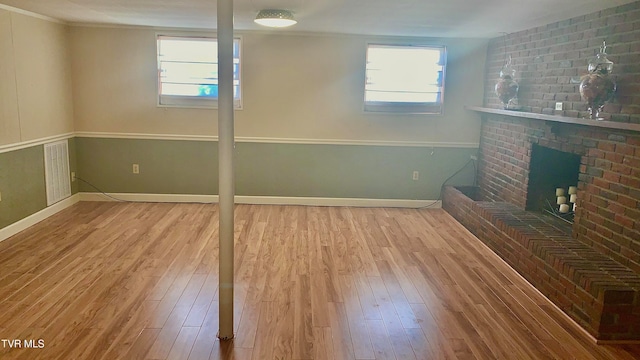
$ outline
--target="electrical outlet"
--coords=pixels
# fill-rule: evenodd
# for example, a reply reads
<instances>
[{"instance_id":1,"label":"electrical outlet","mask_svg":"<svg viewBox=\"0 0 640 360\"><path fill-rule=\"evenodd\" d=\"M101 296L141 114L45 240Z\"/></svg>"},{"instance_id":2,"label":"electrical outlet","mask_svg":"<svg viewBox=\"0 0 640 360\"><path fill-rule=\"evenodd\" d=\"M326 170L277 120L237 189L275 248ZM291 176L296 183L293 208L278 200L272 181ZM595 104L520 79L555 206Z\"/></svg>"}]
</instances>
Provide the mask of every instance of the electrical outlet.
<instances>
[{"instance_id":1,"label":"electrical outlet","mask_svg":"<svg viewBox=\"0 0 640 360\"><path fill-rule=\"evenodd\" d=\"M416 181L419 180L419 171L413 171L412 178L412 180Z\"/></svg>"},{"instance_id":2,"label":"electrical outlet","mask_svg":"<svg viewBox=\"0 0 640 360\"><path fill-rule=\"evenodd\" d=\"M139 164L133 164L133 168L132 170L133 174L138 174L140 173Z\"/></svg>"},{"instance_id":3,"label":"electrical outlet","mask_svg":"<svg viewBox=\"0 0 640 360\"><path fill-rule=\"evenodd\" d=\"M74 182L76 181L76 174L75 172L71 172L71 181Z\"/></svg>"},{"instance_id":4,"label":"electrical outlet","mask_svg":"<svg viewBox=\"0 0 640 360\"><path fill-rule=\"evenodd\" d=\"M563 103L561 102L556 102L555 105L555 110L560 111L564 110L563 109Z\"/></svg>"},{"instance_id":5,"label":"electrical outlet","mask_svg":"<svg viewBox=\"0 0 640 360\"><path fill-rule=\"evenodd\" d=\"M470 154L470 159L476 161L477 160L477 156L472 154L471 156Z\"/></svg>"}]
</instances>

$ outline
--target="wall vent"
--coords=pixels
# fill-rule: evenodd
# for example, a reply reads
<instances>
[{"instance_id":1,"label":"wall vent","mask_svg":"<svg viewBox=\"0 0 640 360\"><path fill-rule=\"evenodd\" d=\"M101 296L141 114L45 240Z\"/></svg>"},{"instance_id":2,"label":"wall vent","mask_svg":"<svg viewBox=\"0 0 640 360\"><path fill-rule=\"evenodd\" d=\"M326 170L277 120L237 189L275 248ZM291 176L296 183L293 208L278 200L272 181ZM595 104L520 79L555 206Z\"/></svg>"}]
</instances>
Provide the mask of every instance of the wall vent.
<instances>
[{"instance_id":1,"label":"wall vent","mask_svg":"<svg viewBox=\"0 0 640 360\"><path fill-rule=\"evenodd\" d=\"M47 206L51 205L70 196L71 196L70 171L69 167L68 144L67 140L44 144L45 173L47 201Z\"/></svg>"}]
</instances>

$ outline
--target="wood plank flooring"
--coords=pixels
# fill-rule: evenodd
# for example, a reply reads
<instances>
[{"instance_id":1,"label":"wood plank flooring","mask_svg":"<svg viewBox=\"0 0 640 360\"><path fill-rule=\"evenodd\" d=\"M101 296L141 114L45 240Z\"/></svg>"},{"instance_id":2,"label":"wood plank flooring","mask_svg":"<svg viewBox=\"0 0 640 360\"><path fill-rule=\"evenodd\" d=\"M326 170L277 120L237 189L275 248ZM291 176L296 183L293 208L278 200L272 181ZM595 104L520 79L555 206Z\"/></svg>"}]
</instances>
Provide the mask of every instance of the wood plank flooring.
<instances>
[{"instance_id":1,"label":"wood plank flooring","mask_svg":"<svg viewBox=\"0 0 640 360\"><path fill-rule=\"evenodd\" d=\"M235 289L235 340L223 343L217 340L218 318L217 205L204 204L174 204L82 202L0 243L0 340L0 359L13 359L353 359L640 359L640 345L597 346L442 209L387 209L244 205L236 206ZM8 340L21 340L21 348L10 348ZM41 338L45 343L43 348L33 348Z\"/></svg>"}]
</instances>

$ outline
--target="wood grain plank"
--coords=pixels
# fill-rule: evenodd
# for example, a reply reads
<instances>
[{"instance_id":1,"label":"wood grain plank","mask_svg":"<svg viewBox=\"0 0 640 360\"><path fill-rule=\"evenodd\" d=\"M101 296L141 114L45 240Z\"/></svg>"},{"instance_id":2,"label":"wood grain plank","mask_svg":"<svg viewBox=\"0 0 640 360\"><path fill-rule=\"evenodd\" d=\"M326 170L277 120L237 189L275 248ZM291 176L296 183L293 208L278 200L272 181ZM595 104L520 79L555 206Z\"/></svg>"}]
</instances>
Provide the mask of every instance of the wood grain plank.
<instances>
[{"instance_id":1,"label":"wood grain plank","mask_svg":"<svg viewBox=\"0 0 640 360\"><path fill-rule=\"evenodd\" d=\"M140 360L145 359L148 352L158 336L161 330L159 329L151 329L147 328L142 330L135 340L132 346L123 359Z\"/></svg>"},{"instance_id":2,"label":"wood grain plank","mask_svg":"<svg viewBox=\"0 0 640 360\"><path fill-rule=\"evenodd\" d=\"M346 314L350 335L356 359L374 359L375 357L365 320L355 283L351 275L341 275L339 279L344 299L344 307Z\"/></svg>"},{"instance_id":3,"label":"wood grain plank","mask_svg":"<svg viewBox=\"0 0 640 360\"><path fill-rule=\"evenodd\" d=\"M210 357L213 349L216 342L219 342L217 335L219 329L218 312L219 305L218 301L213 301L210 305L206 316L192 347L188 360L208 360Z\"/></svg>"},{"instance_id":4,"label":"wood grain plank","mask_svg":"<svg viewBox=\"0 0 640 360\"><path fill-rule=\"evenodd\" d=\"M342 303L328 303L328 316L330 320L330 324L332 339L332 346L334 357L337 359L343 359L347 360L351 359L355 359L353 344L350 334L346 311Z\"/></svg>"},{"instance_id":5,"label":"wood grain plank","mask_svg":"<svg viewBox=\"0 0 640 360\"><path fill-rule=\"evenodd\" d=\"M380 307L380 312L385 326L389 335L389 339L393 347L395 356L399 359L415 359L415 355L406 335L404 331L403 325L389 294L382 278L374 277L369 277L369 281L375 298Z\"/></svg>"},{"instance_id":6,"label":"wood grain plank","mask_svg":"<svg viewBox=\"0 0 640 360\"><path fill-rule=\"evenodd\" d=\"M429 349L434 359L455 359L456 357L454 350L451 346L451 342L446 339L438 323L431 313L426 304L410 304L417 318L425 337L428 339ZM413 348L413 341L410 341Z\"/></svg>"},{"instance_id":7,"label":"wood grain plank","mask_svg":"<svg viewBox=\"0 0 640 360\"><path fill-rule=\"evenodd\" d=\"M199 327L182 327L167 357L168 360L183 360L188 358L200 329Z\"/></svg>"},{"instance_id":8,"label":"wood grain plank","mask_svg":"<svg viewBox=\"0 0 640 360\"><path fill-rule=\"evenodd\" d=\"M135 311L123 327L120 332L119 330L116 338L99 359L106 360L112 359L125 358L125 355L133 345L136 338L145 328L151 317L154 311L158 305L159 301L144 301L141 306L137 309Z\"/></svg>"},{"instance_id":9,"label":"wood grain plank","mask_svg":"<svg viewBox=\"0 0 640 360\"><path fill-rule=\"evenodd\" d=\"M270 301L268 302L262 302L260 305L260 315L258 323L258 326L264 333L260 336L256 338L253 354L253 359L257 360L260 359L270 359L274 358L273 354L275 338L275 333L277 325L276 310L276 304Z\"/></svg>"},{"instance_id":10,"label":"wood grain plank","mask_svg":"<svg viewBox=\"0 0 640 360\"><path fill-rule=\"evenodd\" d=\"M382 318L379 310L379 306L376 301L369 282L369 277L362 275L357 275L359 276L354 276L354 280L364 319L369 320L381 320Z\"/></svg>"},{"instance_id":11,"label":"wood grain plank","mask_svg":"<svg viewBox=\"0 0 640 360\"><path fill-rule=\"evenodd\" d=\"M314 344L313 319L311 310L312 305L309 288L310 288L310 282L308 274L301 274L295 283L294 312L293 352L293 358L298 359L313 359L313 342Z\"/></svg>"},{"instance_id":12,"label":"wood grain plank","mask_svg":"<svg viewBox=\"0 0 640 360\"><path fill-rule=\"evenodd\" d=\"M395 360L396 358L393 348L390 341L390 337L387 331L383 320L366 320L367 325L373 346L374 353L375 359Z\"/></svg>"},{"instance_id":13,"label":"wood grain plank","mask_svg":"<svg viewBox=\"0 0 640 360\"><path fill-rule=\"evenodd\" d=\"M314 341L313 346L313 354L312 359L317 360L337 360L334 356L332 338L333 338L331 328L329 327L313 327L313 337Z\"/></svg>"}]
</instances>

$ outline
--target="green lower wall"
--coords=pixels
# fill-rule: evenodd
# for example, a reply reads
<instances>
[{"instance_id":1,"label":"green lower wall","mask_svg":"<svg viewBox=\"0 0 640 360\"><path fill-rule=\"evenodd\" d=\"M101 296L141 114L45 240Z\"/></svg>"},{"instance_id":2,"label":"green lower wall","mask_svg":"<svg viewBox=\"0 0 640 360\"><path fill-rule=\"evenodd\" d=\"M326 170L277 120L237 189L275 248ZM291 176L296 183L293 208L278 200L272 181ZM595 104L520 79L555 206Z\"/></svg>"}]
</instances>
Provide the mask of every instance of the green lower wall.
<instances>
[{"instance_id":1,"label":"green lower wall","mask_svg":"<svg viewBox=\"0 0 640 360\"><path fill-rule=\"evenodd\" d=\"M382 146L251 143L241 142L236 144L236 195L268 196L430 200L439 198L441 183L470 161L470 155L476 155L477 149L444 147L439 148ZM217 194L218 184L217 143L196 141L87 138L76 138L76 150L79 176L104 192L115 193L196 194L204 195ZM452 180L454 184L465 185L473 183L473 167L469 166ZM80 191L93 193L97 190L80 181ZM133 163L140 165L140 174L136 175L131 172ZM411 180L413 171L420 171L420 179L416 181Z\"/></svg>"},{"instance_id":2,"label":"green lower wall","mask_svg":"<svg viewBox=\"0 0 640 360\"><path fill-rule=\"evenodd\" d=\"M470 155L475 155L478 149L344 145L249 143L236 143L236 195L267 196L431 200L439 198L441 184L469 161ZM80 177L106 192L119 193L181 194L210 195L218 192L217 142L88 138L73 138L69 140L70 166ZM43 145L38 145L0 154L0 229L12 224L46 208ZM473 184L473 166L468 166L450 182L459 185ZM98 191L85 183L76 180L72 185L72 193ZM140 164L140 174L133 175L132 163ZM416 182L411 179L413 171L420 171L420 178Z\"/></svg>"},{"instance_id":3,"label":"green lower wall","mask_svg":"<svg viewBox=\"0 0 640 360\"><path fill-rule=\"evenodd\" d=\"M43 145L28 148L0 154L0 191L2 194L2 199L0 203L0 229L46 208L46 202Z\"/></svg>"},{"instance_id":4,"label":"green lower wall","mask_svg":"<svg viewBox=\"0 0 640 360\"><path fill-rule=\"evenodd\" d=\"M44 145L37 145L27 148L8 152L0 154L0 190L2 197L0 204L0 229L12 224L46 208L46 197L44 163ZM76 157L76 143L74 138L69 140L70 170L75 172L77 168ZM78 182L72 182L72 193L78 193Z\"/></svg>"}]
</instances>

